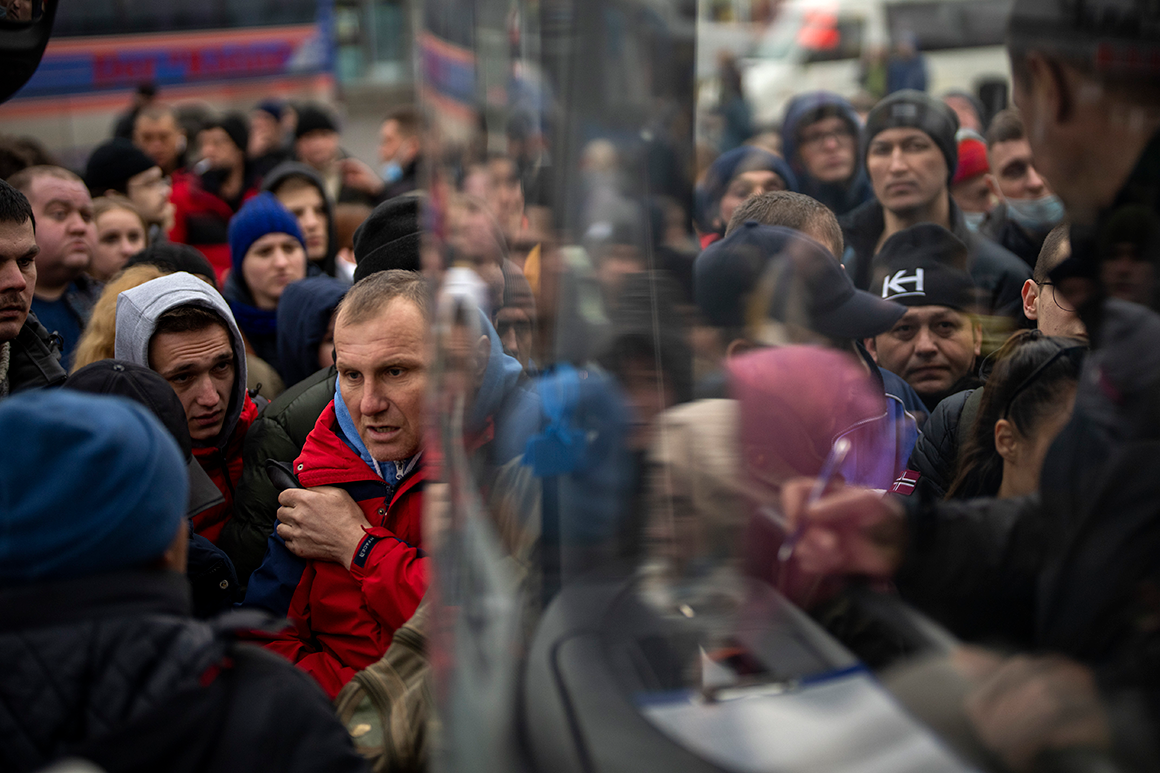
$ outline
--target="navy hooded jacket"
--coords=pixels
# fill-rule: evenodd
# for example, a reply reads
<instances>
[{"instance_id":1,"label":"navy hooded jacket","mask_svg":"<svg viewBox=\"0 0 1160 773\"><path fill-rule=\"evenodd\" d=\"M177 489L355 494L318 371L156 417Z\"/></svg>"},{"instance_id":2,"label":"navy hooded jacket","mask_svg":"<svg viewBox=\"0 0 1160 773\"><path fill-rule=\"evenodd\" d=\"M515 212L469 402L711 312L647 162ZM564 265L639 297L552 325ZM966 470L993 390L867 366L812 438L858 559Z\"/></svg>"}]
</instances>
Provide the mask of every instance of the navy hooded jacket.
<instances>
[{"instance_id":1,"label":"navy hooded jacket","mask_svg":"<svg viewBox=\"0 0 1160 773\"><path fill-rule=\"evenodd\" d=\"M816 199L827 206L839 217L874 197L873 190L860 158L856 157L856 167L853 179L840 183L824 183L809 175L803 164L799 154L799 136L805 119L822 109L828 108L827 113L836 113L848 123L856 142L861 126L861 122L856 112L846 99L830 92L818 91L797 95L787 106L782 128L782 142L783 152L798 180L799 191Z\"/></svg>"},{"instance_id":2,"label":"navy hooded jacket","mask_svg":"<svg viewBox=\"0 0 1160 773\"><path fill-rule=\"evenodd\" d=\"M279 373L288 389L318 371L317 348L326 334L330 318L349 287L343 282L328 276L315 276L287 285L279 302L279 312L277 316L277 358Z\"/></svg>"}]
</instances>

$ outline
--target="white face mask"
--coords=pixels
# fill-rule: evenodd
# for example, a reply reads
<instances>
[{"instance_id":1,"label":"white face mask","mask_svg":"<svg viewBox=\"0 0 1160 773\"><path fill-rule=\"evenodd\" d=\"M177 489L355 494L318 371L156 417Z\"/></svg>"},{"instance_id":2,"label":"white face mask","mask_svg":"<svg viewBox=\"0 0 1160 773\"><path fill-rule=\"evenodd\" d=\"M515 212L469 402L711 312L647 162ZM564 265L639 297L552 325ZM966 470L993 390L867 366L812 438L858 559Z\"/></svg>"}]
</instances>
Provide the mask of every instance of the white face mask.
<instances>
[{"instance_id":1,"label":"white face mask","mask_svg":"<svg viewBox=\"0 0 1160 773\"><path fill-rule=\"evenodd\" d=\"M965 224L970 231L971 231L976 233L988 214L984 212L962 212Z\"/></svg>"},{"instance_id":2,"label":"white face mask","mask_svg":"<svg viewBox=\"0 0 1160 773\"><path fill-rule=\"evenodd\" d=\"M1065 215L1064 204L1055 194L1049 194L1037 199L1005 199L1010 217L1016 222L1029 230L1042 231L1049 230L1062 221Z\"/></svg>"}]
</instances>

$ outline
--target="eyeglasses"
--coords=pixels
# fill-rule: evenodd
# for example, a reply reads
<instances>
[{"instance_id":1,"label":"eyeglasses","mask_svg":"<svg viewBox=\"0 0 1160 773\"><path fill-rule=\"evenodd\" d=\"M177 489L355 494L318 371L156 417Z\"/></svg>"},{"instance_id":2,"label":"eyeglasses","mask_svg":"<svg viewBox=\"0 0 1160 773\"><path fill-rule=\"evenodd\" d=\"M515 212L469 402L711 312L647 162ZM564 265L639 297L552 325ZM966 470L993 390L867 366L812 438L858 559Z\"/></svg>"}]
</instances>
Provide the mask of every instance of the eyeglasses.
<instances>
[{"instance_id":1,"label":"eyeglasses","mask_svg":"<svg viewBox=\"0 0 1160 773\"><path fill-rule=\"evenodd\" d=\"M853 138L853 133L846 127L825 131L820 131L807 133L802 135L800 143L803 146L823 144L831 138L839 142L849 140Z\"/></svg>"},{"instance_id":2,"label":"eyeglasses","mask_svg":"<svg viewBox=\"0 0 1160 773\"><path fill-rule=\"evenodd\" d=\"M1066 302L1061 300L1061 293L1056 289L1057 285L1052 282L1041 282L1037 283L1040 287L1048 286L1052 287L1052 296L1055 303L1061 310L1072 313L1076 313L1076 309Z\"/></svg>"},{"instance_id":3,"label":"eyeglasses","mask_svg":"<svg viewBox=\"0 0 1160 773\"><path fill-rule=\"evenodd\" d=\"M1012 393L1010 397L1005 403L1001 418L1007 419L1012 406L1016 399L1034 383L1046 370L1063 357L1067 357L1074 362L1078 370L1088 350L1087 346L1076 345L1072 346L1065 346L1060 343L1058 351L1037 367L1026 377Z\"/></svg>"}]
</instances>

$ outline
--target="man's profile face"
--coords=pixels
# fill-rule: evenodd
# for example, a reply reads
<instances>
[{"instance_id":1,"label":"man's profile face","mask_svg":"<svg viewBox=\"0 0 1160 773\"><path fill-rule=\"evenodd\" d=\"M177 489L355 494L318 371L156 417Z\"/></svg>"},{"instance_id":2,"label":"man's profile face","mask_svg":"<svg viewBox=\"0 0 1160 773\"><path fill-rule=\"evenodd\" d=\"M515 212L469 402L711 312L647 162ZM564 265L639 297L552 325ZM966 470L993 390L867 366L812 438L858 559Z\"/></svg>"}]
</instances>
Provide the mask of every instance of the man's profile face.
<instances>
[{"instance_id":1,"label":"man's profile face","mask_svg":"<svg viewBox=\"0 0 1160 773\"><path fill-rule=\"evenodd\" d=\"M250 113L250 132L248 153L252 156L257 157L277 148L280 140L281 127L276 119L270 114L263 110L255 110Z\"/></svg>"},{"instance_id":2,"label":"man's profile face","mask_svg":"<svg viewBox=\"0 0 1160 773\"><path fill-rule=\"evenodd\" d=\"M177 167L181 149L183 136L173 115L166 114L155 118L145 115L137 116L132 141L147 155L155 161L162 170L171 171Z\"/></svg>"},{"instance_id":3,"label":"man's profile face","mask_svg":"<svg viewBox=\"0 0 1160 773\"><path fill-rule=\"evenodd\" d=\"M420 309L409 300L397 297L370 319L356 324L348 324L341 313L336 323L334 338L340 393L362 440L373 458L378 461L400 461L414 456L421 448L425 421L424 412L429 363L426 339L428 323Z\"/></svg>"},{"instance_id":4,"label":"man's profile face","mask_svg":"<svg viewBox=\"0 0 1160 773\"><path fill-rule=\"evenodd\" d=\"M854 173L856 165L856 136L843 118L836 116L830 116L814 123L801 130L799 140L799 154L805 169L813 178L825 183L840 183L850 179Z\"/></svg>"},{"instance_id":5,"label":"man's profile face","mask_svg":"<svg viewBox=\"0 0 1160 773\"><path fill-rule=\"evenodd\" d=\"M981 330L967 314L945 306L915 306L908 309L891 330L872 339L867 339L867 346L879 366L903 378L922 398L944 396L954 385L971 371L981 350Z\"/></svg>"},{"instance_id":6,"label":"man's profile face","mask_svg":"<svg viewBox=\"0 0 1160 773\"><path fill-rule=\"evenodd\" d=\"M224 425L236 379L236 361L229 334L222 325L212 324L202 330L187 332L164 332L156 334L150 342L149 355L150 367L168 381L180 399L186 413L190 435L194 443L211 441L219 435Z\"/></svg>"},{"instance_id":7,"label":"man's profile face","mask_svg":"<svg viewBox=\"0 0 1160 773\"><path fill-rule=\"evenodd\" d=\"M1034 166L1030 144L1027 139L1017 139L993 144L988 152L994 183L1003 197L1009 199L1038 199L1052 192L1044 179L1040 176Z\"/></svg>"},{"instance_id":8,"label":"man's profile face","mask_svg":"<svg viewBox=\"0 0 1160 773\"><path fill-rule=\"evenodd\" d=\"M28 196L37 224L36 240L41 250L36 259L38 278L43 287L50 289L64 287L89 267L96 242L96 231L92 200L84 184L75 180L40 175L31 182Z\"/></svg>"},{"instance_id":9,"label":"man's profile face","mask_svg":"<svg viewBox=\"0 0 1160 773\"><path fill-rule=\"evenodd\" d=\"M379 158L382 163L387 163L393 160L403 164L397 157L402 146L405 138L400 129L398 122L394 120L387 120L382 125L380 131Z\"/></svg>"},{"instance_id":10,"label":"man's profile face","mask_svg":"<svg viewBox=\"0 0 1160 773\"><path fill-rule=\"evenodd\" d=\"M992 209L991 192L985 175L979 175L973 178L961 181L952 186L951 193L956 203L963 212L975 213L980 212L987 213Z\"/></svg>"},{"instance_id":11,"label":"man's profile face","mask_svg":"<svg viewBox=\"0 0 1160 773\"><path fill-rule=\"evenodd\" d=\"M171 181L165 176L158 165L128 178L127 189L130 200L135 204L145 220L149 223L165 223L170 214Z\"/></svg>"},{"instance_id":12,"label":"man's profile face","mask_svg":"<svg viewBox=\"0 0 1160 773\"><path fill-rule=\"evenodd\" d=\"M902 127L887 129L876 135L869 144L866 164L876 198L886 210L901 215L929 207L940 195L945 195L947 180L947 165L944 157L931 137L919 129Z\"/></svg>"},{"instance_id":13,"label":"man's profile face","mask_svg":"<svg viewBox=\"0 0 1160 773\"><path fill-rule=\"evenodd\" d=\"M494 322L495 327L505 351L519 361L521 365L526 369L530 360L533 343L533 321L527 309L519 306L505 306L496 312Z\"/></svg>"},{"instance_id":14,"label":"man's profile face","mask_svg":"<svg viewBox=\"0 0 1160 773\"><path fill-rule=\"evenodd\" d=\"M37 277L35 258L38 251L32 220L20 224L0 221L0 342L10 341L16 337L25 323L30 308Z\"/></svg>"},{"instance_id":15,"label":"man's profile face","mask_svg":"<svg viewBox=\"0 0 1160 773\"><path fill-rule=\"evenodd\" d=\"M320 191L311 184L296 179L288 182L278 188L275 195L283 205L297 220L305 241L307 257L314 262L326 257L329 236L326 204Z\"/></svg>"}]
</instances>

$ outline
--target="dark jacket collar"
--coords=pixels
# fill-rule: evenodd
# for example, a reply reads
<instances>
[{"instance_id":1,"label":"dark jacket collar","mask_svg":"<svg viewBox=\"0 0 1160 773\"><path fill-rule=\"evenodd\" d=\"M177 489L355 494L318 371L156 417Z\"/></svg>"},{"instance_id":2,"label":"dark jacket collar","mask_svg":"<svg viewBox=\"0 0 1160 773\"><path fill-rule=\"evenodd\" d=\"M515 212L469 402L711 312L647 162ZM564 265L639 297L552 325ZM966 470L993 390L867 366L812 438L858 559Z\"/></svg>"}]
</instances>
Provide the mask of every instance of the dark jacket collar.
<instances>
[{"instance_id":1,"label":"dark jacket collar","mask_svg":"<svg viewBox=\"0 0 1160 773\"><path fill-rule=\"evenodd\" d=\"M62 625L95 619L143 615L191 616L190 589L185 575L166 570L132 569L68 580L0 589L0 633Z\"/></svg>"},{"instance_id":2,"label":"dark jacket collar","mask_svg":"<svg viewBox=\"0 0 1160 773\"><path fill-rule=\"evenodd\" d=\"M48 331L37 319L31 311L24 325L12 343L11 354L8 376L10 394L26 389L56 386L62 385L68 376L60 363L60 353L59 346L54 344Z\"/></svg>"}]
</instances>

